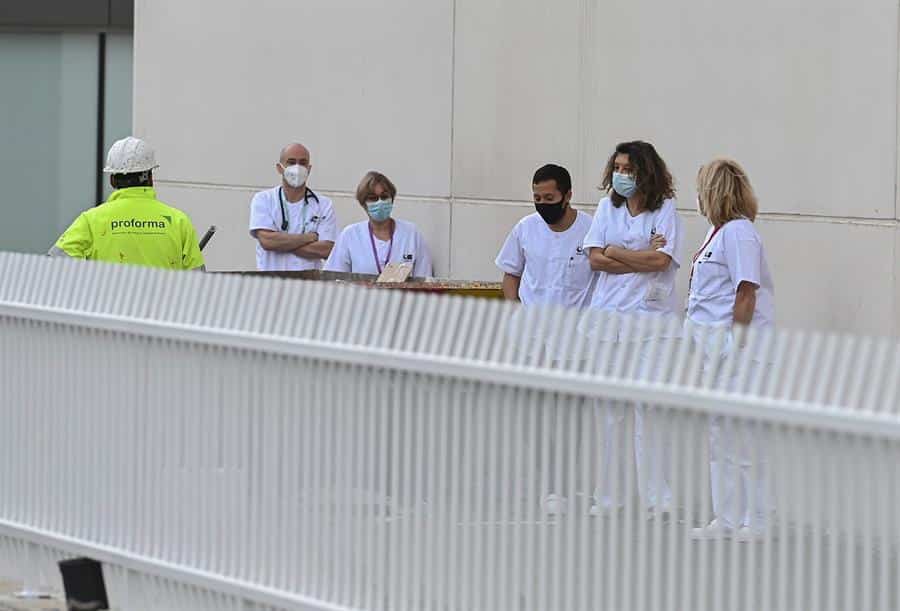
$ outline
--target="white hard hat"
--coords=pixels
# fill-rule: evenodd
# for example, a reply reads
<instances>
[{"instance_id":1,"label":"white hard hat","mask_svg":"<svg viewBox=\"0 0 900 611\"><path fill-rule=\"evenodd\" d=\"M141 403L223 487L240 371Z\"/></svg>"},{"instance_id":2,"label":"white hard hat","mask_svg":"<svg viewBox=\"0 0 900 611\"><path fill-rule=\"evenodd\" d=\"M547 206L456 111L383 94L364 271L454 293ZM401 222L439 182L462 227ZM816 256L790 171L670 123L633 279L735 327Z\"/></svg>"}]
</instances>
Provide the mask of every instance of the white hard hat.
<instances>
[{"instance_id":1,"label":"white hard hat","mask_svg":"<svg viewBox=\"0 0 900 611\"><path fill-rule=\"evenodd\" d=\"M117 141L110 147L107 157L106 166L103 172L114 174L128 174L142 172L157 168L154 150L143 140L131 136Z\"/></svg>"}]
</instances>

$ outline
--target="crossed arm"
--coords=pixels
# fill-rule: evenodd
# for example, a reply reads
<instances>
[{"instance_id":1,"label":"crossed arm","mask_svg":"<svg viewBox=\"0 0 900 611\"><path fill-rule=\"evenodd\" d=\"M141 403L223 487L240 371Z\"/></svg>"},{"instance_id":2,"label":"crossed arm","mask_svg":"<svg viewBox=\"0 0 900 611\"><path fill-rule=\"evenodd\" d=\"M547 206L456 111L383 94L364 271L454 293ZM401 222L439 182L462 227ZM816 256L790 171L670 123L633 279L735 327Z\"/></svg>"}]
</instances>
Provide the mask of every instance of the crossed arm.
<instances>
[{"instance_id":1,"label":"crossed arm","mask_svg":"<svg viewBox=\"0 0 900 611\"><path fill-rule=\"evenodd\" d=\"M595 271L602 271L614 274L620 274L640 272L655 272L667 269L671 261L671 256L657 250L666 244L665 239L661 234L653 237L648 249L636 251L617 246L609 246L602 248L595 247L590 250L589 257L591 268Z\"/></svg>"},{"instance_id":2,"label":"crossed arm","mask_svg":"<svg viewBox=\"0 0 900 611\"><path fill-rule=\"evenodd\" d=\"M296 255L302 258L311 259L327 259L329 256L334 246L334 241L321 241L317 239L315 242L306 245L292 251Z\"/></svg>"},{"instance_id":3,"label":"crossed arm","mask_svg":"<svg viewBox=\"0 0 900 611\"><path fill-rule=\"evenodd\" d=\"M327 259L334 245L333 241L320 241L317 232L310 232L299 234L294 234L263 229L257 229L256 237L263 249L274 252L291 253L303 258L312 259Z\"/></svg>"},{"instance_id":4,"label":"crossed arm","mask_svg":"<svg viewBox=\"0 0 900 611\"><path fill-rule=\"evenodd\" d=\"M589 253L589 260L592 271L601 271L613 274L621 274L632 273L636 271L628 265L610 257L606 253L609 247L602 248L596 247L592 247Z\"/></svg>"},{"instance_id":5,"label":"crossed arm","mask_svg":"<svg viewBox=\"0 0 900 611\"><path fill-rule=\"evenodd\" d=\"M318 235L314 232L295 234L264 229L258 229L255 233L256 237L263 249L274 252L288 253L307 246L314 243L318 240Z\"/></svg>"}]
</instances>

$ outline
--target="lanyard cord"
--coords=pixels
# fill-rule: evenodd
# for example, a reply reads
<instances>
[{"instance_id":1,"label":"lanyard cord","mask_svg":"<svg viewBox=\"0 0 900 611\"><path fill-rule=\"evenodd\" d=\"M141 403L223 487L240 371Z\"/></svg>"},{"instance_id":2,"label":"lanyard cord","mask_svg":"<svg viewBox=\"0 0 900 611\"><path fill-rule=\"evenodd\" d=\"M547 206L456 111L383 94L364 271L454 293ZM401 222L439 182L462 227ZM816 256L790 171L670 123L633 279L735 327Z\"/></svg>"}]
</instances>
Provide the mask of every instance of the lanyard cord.
<instances>
[{"instance_id":1,"label":"lanyard cord","mask_svg":"<svg viewBox=\"0 0 900 611\"><path fill-rule=\"evenodd\" d=\"M371 220L368 224L368 229L373 256L379 275L382 273L383 266L380 262L378 257ZM384 266L388 264L392 251L395 226L393 219L391 219L391 227L389 247L384 263Z\"/></svg>"},{"instance_id":2,"label":"lanyard cord","mask_svg":"<svg viewBox=\"0 0 900 611\"><path fill-rule=\"evenodd\" d=\"M722 227L724 227L724 224L715 228L709 237L701 247L695 254L692 259L691 271L689 278L689 294L691 289L694 272L695 265L701 254L710 244Z\"/></svg>"}]
</instances>

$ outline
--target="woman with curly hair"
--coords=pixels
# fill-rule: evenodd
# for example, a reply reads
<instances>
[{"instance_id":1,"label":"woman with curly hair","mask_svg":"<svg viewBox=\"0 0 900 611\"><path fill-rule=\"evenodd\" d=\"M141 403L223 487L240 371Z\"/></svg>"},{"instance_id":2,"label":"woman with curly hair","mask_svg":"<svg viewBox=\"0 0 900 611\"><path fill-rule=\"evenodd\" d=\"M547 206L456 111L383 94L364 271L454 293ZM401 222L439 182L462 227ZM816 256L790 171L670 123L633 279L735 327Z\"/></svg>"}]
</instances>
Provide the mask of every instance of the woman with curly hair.
<instances>
[{"instance_id":1,"label":"woman with curly hair","mask_svg":"<svg viewBox=\"0 0 900 611\"><path fill-rule=\"evenodd\" d=\"M619 143L609 158L600 187L607 195L599 202L593 223L583 243L592 267L598 274L591 302L592 310L627 314L634 318L645 316L674 317L677 307L674 286L678 268L682 236L681 221L676 206L673 179L663 160L651 144L640 141ZM671 508L671 492L664 472L669 460L665 437L659 426L642 405L635 405L635 453L638 493L644 505L655 512L667 513ZM621 436L620 429L626 411L621 405L605 409L605 434L602 464L601 488L596 491L593 513L621 505L623 497L622 471L619 467L621 452L615 449ZM650 336L627 333L628 325L611 324L608 318L603 326L596 326L590 331L595 341L610 342L609 353L617 352L620 359L612 358L609 362L614 363L635 350L639 351L640 375L646 378L658 374Z\"/></svg>"}]
</instances>

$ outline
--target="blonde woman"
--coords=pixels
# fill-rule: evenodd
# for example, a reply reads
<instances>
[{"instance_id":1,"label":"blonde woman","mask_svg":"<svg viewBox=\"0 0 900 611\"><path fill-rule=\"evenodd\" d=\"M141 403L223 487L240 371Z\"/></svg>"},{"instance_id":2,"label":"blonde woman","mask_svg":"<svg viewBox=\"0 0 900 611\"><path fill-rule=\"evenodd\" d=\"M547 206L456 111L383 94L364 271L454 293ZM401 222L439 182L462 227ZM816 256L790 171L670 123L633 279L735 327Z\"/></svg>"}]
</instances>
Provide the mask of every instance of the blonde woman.
<instances>
[{"instance_id":1,"label":"blonde woman","mask_svg":"<svg viewBox=\"0 0 900 611\"><path fill-rule=\"evenodd\" d=\"M698 175L698 210L712 224L692 263L687 316L691 333L703 352L706 367L717 367L719 375L723 375L722 358L743 347L745 332L748 328L769 329L774 325L774 288L761 238L754 225L758 207L757 200L746 173L737 162L726 159L716 159L700 168ZM710 477L714 519L705 527L694 529L694 536L700 538L723 536L754 538L763 535L768 526L769 507L766 477L766 460L761 444L753 430L717 415L711 419L709 435ZM733 388L737 380L748 375L751 380L759 371L733 371L729 380L717 380L720 384ZM757 358L747 359L753 369L765 366ZM719 339L725 331L725 342Z\"/></svg>"}]
</instances>

